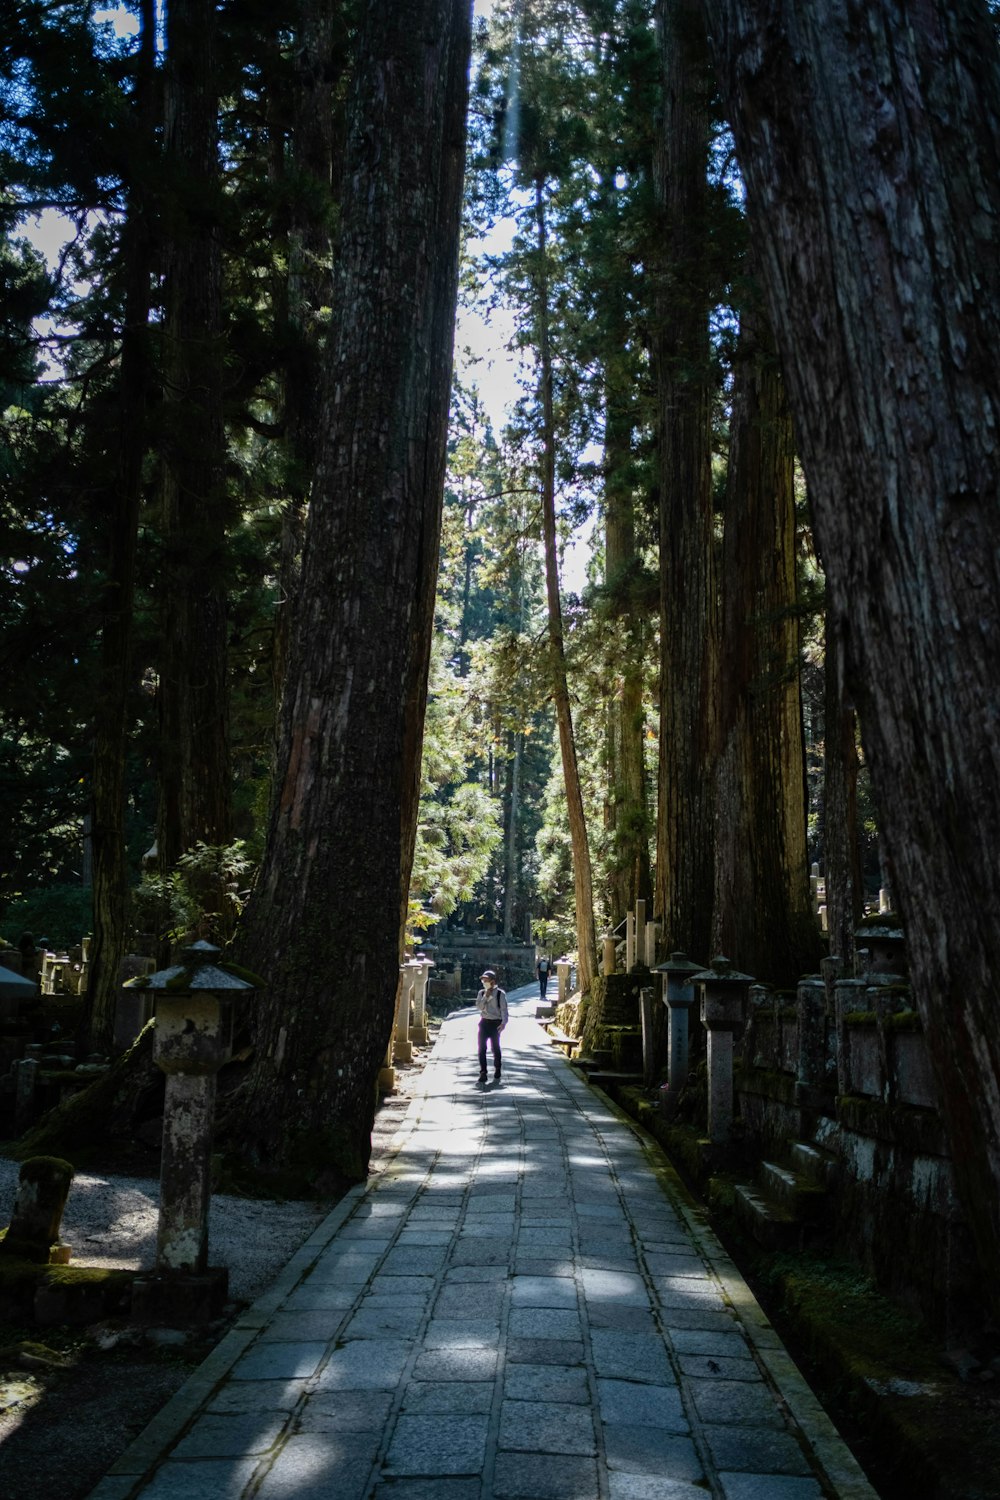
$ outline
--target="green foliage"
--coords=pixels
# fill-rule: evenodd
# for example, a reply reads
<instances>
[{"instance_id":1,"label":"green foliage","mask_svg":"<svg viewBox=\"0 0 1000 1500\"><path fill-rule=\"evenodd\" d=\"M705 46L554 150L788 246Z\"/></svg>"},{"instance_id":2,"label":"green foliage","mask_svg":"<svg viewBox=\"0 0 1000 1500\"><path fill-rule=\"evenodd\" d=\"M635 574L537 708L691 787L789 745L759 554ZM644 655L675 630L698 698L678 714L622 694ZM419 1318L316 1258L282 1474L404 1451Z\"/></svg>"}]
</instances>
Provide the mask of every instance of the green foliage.
<instances>
[{"instance_id":1,"label":"green foliage","mask_svg":"<svg viewBox=\"0 0 1000 1500\"><path fill-rule=\"evenodd\" d=\"M68 948L77 944L90 932L92 917L91 891L79 884L71 885L57 885L19 896L6 907L0 927L0 936L13 945L24 931L31 932L37 941L45 937L55 947Z\"/></svg>"},{"instance_id":2,"label":"green foliage","mask_svg":"<svg viewBox=\"0 0 1000 1500\"><path fill-rule=\"evenodd\" d=\"M230 940L243 905L241 892L251 867L243 839L227 845L207 845L202 841L180 858L175 869L166 877L144 871L139 885L131 892L131 922L135 934L144 934L179 945L206 938L222 946Z\"/></svg>"}]
</instances>

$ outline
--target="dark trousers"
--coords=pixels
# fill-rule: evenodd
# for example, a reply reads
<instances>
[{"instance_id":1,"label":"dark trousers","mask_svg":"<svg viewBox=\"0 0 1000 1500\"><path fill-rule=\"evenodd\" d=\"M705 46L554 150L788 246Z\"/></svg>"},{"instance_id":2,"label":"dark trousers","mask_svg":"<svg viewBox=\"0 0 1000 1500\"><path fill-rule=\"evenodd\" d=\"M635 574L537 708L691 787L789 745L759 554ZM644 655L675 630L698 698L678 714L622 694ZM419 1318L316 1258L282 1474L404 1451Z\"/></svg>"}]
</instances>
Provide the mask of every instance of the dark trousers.
<instances>
[{"instance_id":1,"label":"dark trousers","mask_svg":"<svg viewBox=\"0 0 1000 1500\"><path fill-rule=\"evenodd\" d=\"M546 997L546 993L548 978L548 973L543 974L539 974L538 977L540 989L540 997L543 1001Z\"/></svg>"},{"instance_id":2,"label":"dark trousers","mask_svg":"<svg viewBox=\"0 0 1000 1500\"><path fill-rule=\"evenodd\" d=\"M494 1074L499 1075L501 1068L501 1060L500 1033L501 1020L481 1018L479 1023L478 1038L478 1051L480 1071L484 1076L487 1070L487 1041L491 1047L493 1056Z\"/></svg>"}]
</instances>

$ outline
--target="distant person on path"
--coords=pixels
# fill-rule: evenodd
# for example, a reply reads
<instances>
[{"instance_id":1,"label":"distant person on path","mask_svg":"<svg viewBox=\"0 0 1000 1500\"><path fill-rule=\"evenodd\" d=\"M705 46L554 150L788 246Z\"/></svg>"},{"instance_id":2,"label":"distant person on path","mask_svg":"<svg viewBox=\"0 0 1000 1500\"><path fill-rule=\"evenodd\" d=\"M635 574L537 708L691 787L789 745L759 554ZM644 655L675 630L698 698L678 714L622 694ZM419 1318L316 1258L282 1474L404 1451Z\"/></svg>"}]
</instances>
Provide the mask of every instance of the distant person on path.
<instances>
[{"instance_id":1,"label":"distant person on path","mask_svg":"<svg viewBox=\"0 0 1000 1500\"><path fill-rule=\"evenodd\" d=\"M551 962L547 955L541 954L536 963L536 973L539 983L540 997L543 1002L546 998L547 985L551 967Z\"/></svg>"},{"instance_id":2,"label":"distant person on path","mask_svg":"<svg viewBox=\"0 0 1000 1500\"><path fill-rule=\"evenodd\" d=\"M506 992L498 985L495 971L487 968L481 977L483 987L478 994L476 1003L480 1014L478 1031L479 1083L487 1082L487 1041L492 1049L494 1071L494 1081L499 1082L501 1078L501 1065L502 1059L499 1037L509 1019Z\"/></svg>"}]
</instances>

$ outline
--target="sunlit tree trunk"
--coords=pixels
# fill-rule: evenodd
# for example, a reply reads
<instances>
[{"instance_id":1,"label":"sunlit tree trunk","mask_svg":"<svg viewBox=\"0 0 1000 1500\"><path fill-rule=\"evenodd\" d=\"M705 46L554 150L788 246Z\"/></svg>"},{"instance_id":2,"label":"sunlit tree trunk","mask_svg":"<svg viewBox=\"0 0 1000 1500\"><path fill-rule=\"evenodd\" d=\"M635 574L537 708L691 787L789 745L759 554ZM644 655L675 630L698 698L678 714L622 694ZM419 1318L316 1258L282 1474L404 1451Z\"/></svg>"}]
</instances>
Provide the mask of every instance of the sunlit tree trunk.
<instances>
[{"instance_id":1,"label":"sunlit tree trunk","mask_svg":"<svg viewBox=\"0 0 1000 1500\"><path fill-rule=\"evenodd\" d=\"M706 227L709 120L704 70L690 53L697 8L693 0L660 0L658 11L664 75L662 132L655 161L655 182L663 229L662 255L657 267L654 345L660 451L660 711L655 910L662 921L666 945L707 961L713 896L714 800L718 708L717 615L711 479L711 381L709 330L710 293L706 284Z\"/></svg>"},{"instance_id":2,"label":"sunlit tree trunk","mask_svg":"<svg viewBox=\"0 0 1000 1500\"><path fill-rule=\"evenodd\" d=\"M377 1072L390 1034L400 951L402 901L408 888L415 826L421 738L439 545L456 296L470 29L467 0L396 0L366 5L361 20L346 158L339 253L319 441L283 713L276 800L264 862L238 939L239 952L269 982L257 1022L255 1063L226 1129L242 1151L265 1168L288 1164L316 1177L363 1177L367 1165Z\"/></svg>"},{"instance_id":3,"label":"sunlit tree trunk","mask_svg":"<svg viewBox=\"0 0 1000 1500\"><path fill-rule=\"evenodd\" d=\"M541 492L551 685L558 731L572 853L578 958L577 969L579 989L588 991L595 973L596 953L591 859L567 677L559 580L555 500L556 435L555 430L547 257L547 233L543 179L535 182L535 210L537 237L536 301L541 415Z\"/></svg>"},{"instance_id":4,"label":"sunlit tree trunk","mask_svg":"<svg viewBox=\"0 0 1000 1500\"><path fill-rule=\"evenodd\" d=\"M629 590L637 568L633 487L631 475L633 425L629 415L629 394L621 389L613 368L606 371L605 476L605 575L613 613L621 628L615 632L615 654L609 665L609 678L616 686L608 705L608 819L613 835L609 876L612 922L616 922L641 899L652 899L649 847L649 811L643 746L645 726L643 683L645 621Z\"/></svg>"},{"instance_id":5,"label":"sunlit tree trunk","mask_svg":"<svg viewBox=\"0 0 1000 1500\"><path fill-rule=\"evenodd\" d=\"M946 1118L965 1214L980 1251L985 1296L996 1307L1000 1256L1000 908L993 897L1000 874L1000 608L1000 392L995 371L1000 329L1000 77L994 19L980 0L929 0L916 11L894 0L707 1L720 77L732 120L773 324L786 373L836 632L843 637L846 682L858 709L898 906L908 932L915 992Z\"/></svg>"}]
</instances>

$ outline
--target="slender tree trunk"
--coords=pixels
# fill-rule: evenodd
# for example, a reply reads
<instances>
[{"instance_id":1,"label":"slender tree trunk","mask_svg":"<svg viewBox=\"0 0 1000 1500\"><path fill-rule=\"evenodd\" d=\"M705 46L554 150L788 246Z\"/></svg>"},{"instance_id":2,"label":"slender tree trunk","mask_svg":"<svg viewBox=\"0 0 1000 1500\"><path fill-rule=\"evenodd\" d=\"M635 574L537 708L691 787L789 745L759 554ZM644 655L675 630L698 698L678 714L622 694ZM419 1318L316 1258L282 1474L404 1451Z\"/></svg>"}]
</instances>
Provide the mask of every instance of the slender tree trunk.
<instances>
[{"instance_id":1,"label":"slender tree trunk","mask_svg":"<svg viewBox=\"0 0 1000 1500\"><path fill-rule=\"evenodd\" d=\"M994 20L980 0L929 0L917 12L895 0L776 0L766 7L739 0L707 0L720 72L747 187L748 207L792 402L836 631L843 633L846 681L859 713L898 904L909 937L914 987L948 1125L963 1206L979 1249L988 1300L997 1305L996 1265L1000 1262L1000 1030L997 1026L1000 911L992 897L1000 875L1000 714L996 685L1000 646L1000 446L996 352L1000 342L1000 81Z\"/></svg>"},{"instance_id":2,"label":"slender tree trunk","mask_svg":"<svg viewBox=\"0 0 1000 1500\"><path fill-rule=\"evenodd\" d=\"M505 937L512 937L512 923L517 894L519 863L520 787L524 735L515 731L510 737L512 742L508 788L508 818L505 843L503 913L502 931Z\"/></svg>"},{"instance_id":3,"label":"slender tree trunk","mask_svg":"<svg viewBox=\"0 0 1000 1500\"><path fill-rule=\"evenodd\" d=\"M711 378L708 315L710 299L705 270L709 117L703 70L691 56L688 44L698 9L693 0L659 0L658 15L664 70L663 123L654 169L665 240L657 277L654 356L657 378L660 460L660 721L655 909L662 921L666 945L708 960L713 882L715 760L717 752L717 613L711 481Z\"/></svg>"},{"instance_id":4,"label":"slender tree trunk","mask_svg":"<svg viewBox=\"0 0 1000 1500\"><path fill-rule=\"evenodd\" d=\"M287 317L293 352L284 372L285 437L289 466L287 506L283 514L279 574L281 604L275 638L274 669L277 702L283 689L294 601L298 593L306 512L316 457L322 360L322 309L329 306L332 295L334 192L342 171L342 102L338 100L345 68L343 0L302 0L293 55L290 215L288 231Z\"/></svg>"},{"instance_id":5,"label":"slender tree trunk","mask_svg":"<svg viewBox=\"0 0 1000 1500\"><path fill-rule=\"evenodd\" d=\"M168 215L163 340L163 418L162 493L164 545L161 579L162 657L159 695L161 718L160 803L157 840L161 868L166 871L199 840L211 845L228 842L230 830L230 764L228 723L225 438L223 419L222 272L218 219L220 204L215 6L208 0L172 0L167 12L164 191Z\"/></svg>"},{"instance_id":6,"label":"slender tree trunk","mask_svg":"<svg viewBox=\"0 0 1000 1500\"><path fill-rule=\"evenodd\" d=\"M858 755L857 750L857 716L845 693L842 647L833 618L828 614L825 639L824 830L823 842L829 950L850 967L854 952L854 935L864 907L857 804Z\"/></svg>"},{"instance_id":7,"label":"slender tree trunk","mask_svg":"<svg viewBox=\"0 0 1000 1500\"><path fill-rule=\"evenodd\" d=\"M605 442L605 544L606 582L613 599L615 617L621 622L615 659L610 663L609 677L616 687L609 705L608 820L613 832L613 853L609 879L614 923L640 899L652 899L649 847L649 812L643 747L645 719L643 695L644 621L636 610L628 587L636 567L634 500L631 475L633 424L629 413L630 395L621 388L610 360L605 373L606 405Z\"/></svg>"},{"instance_id":8,"label":"slender tree trunk","mask_svg":"<svg viewBox=\"0 0 1000 1500\"><path fill-rule=\"evenodd\" d=\"M589 991L596 968L596 953L591 860L567 678L558 567L555 502L555 432L550 324L544 182L538 177L535 186L538 271L536 285L542 420L542 513L551 681L558 730L572 852L578 956L578 985L583 992Z\"/></svg>"},{"instance_id":9,"label":"slender tree trunk","mask_svg":"<svg viewBox=\"0 0 1000 1500\"><path fill-rule=\"evenodd\" d=\"M282 724L277 796L264 863L240 932L239 951L270 983L259 1008L254 1065L228 1127L241 1150L266 1168L282 1164L355 1178L365 1175L378 1071L390 1033L400 951L402 899L408 887L416 817L420 748L440 532L456 293L470 25L467 0L397 0L364 7L347 148L341 234L320 435Z\"/></svg>"},{"instance_id":10,"label":"slender tree trunk","mask_svg":"<svg viewBox=\"0 0 1000 1500\"><path fill-rule=\"evenodd\" d=\"M758 310L749 305L742 314L730 425L729 464L725 516L720 688L721 722L713 947L765 982L787 987L818 965L821 944L812 906L807 864L805 766L799 668L792 424L769 331Z\"/></svg>"},{"instance_id":11,"label":"slender tree trunk","mask_svg":"<svg viewBox=\"0 0 1000 1500\"><path fill-rule=\"evenodd\" d=\"M93 868L93 932L88 969L87 1011L84 1026L89 1048L107 1052L112 1040L120 964L126 948L128 881L125 836L125 768L127 752L128 696L132 680L132 640L138 530L144 458L148 441L146 413L150 369L149 322L153 252L148 185L137 178L131 184L122 248L126 282L120 366L119 431L116 483L108 502L112 508L106 530L108 548L101 628L101 681L95 704L93 791L91 833ZM153 0L143 0L141 41L135 91L135 129L152 157L154 146L155 96L155 18Z\"/></svg>"}]
</instances>

